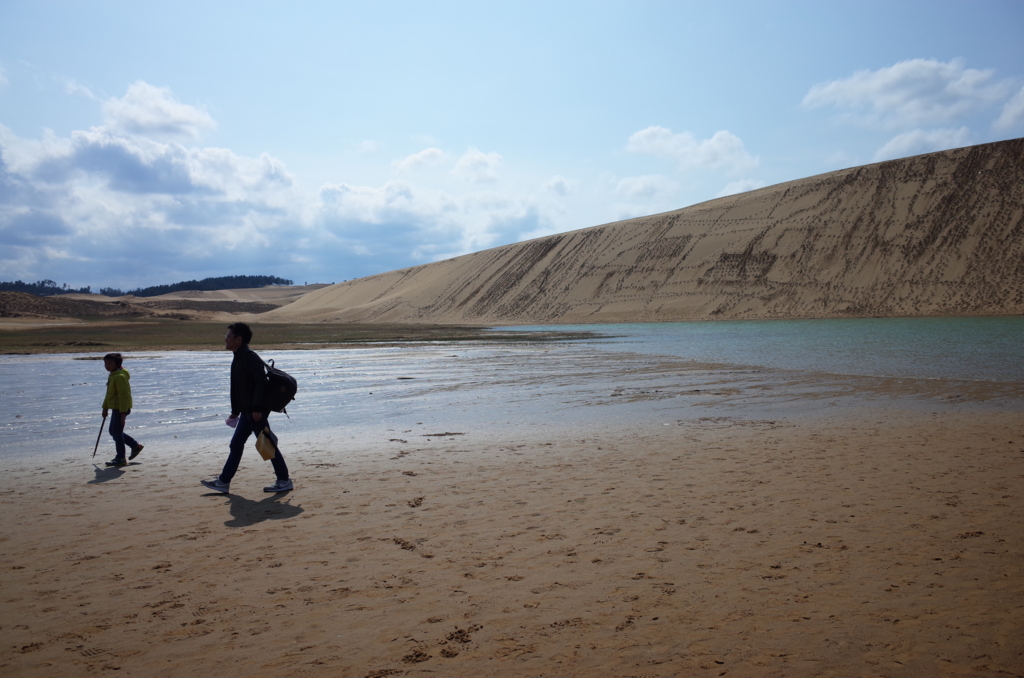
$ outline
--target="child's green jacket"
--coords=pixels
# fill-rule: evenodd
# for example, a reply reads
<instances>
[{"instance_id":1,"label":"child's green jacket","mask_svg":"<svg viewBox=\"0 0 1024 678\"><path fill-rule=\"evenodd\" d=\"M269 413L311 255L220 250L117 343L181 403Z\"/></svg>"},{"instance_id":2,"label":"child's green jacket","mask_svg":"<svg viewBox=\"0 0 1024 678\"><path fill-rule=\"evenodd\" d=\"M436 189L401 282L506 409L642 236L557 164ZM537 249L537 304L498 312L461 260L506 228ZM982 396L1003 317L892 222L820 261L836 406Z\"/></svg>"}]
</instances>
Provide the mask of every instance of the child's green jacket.
<instances>
[{"instance_id":1,"label":"child's green jacket","mask_svg":"<svg viewBox=\"0 0 1024 678\"><path fill-rule=\"evenodd\" d=\"M107 382L107 391L102 406L105 409L117 410L122 413L130 411L132 407L132 400L131 391L129 383L130 376L128 371L122 367L109 374Z\"/></svg>"}]
</instances>

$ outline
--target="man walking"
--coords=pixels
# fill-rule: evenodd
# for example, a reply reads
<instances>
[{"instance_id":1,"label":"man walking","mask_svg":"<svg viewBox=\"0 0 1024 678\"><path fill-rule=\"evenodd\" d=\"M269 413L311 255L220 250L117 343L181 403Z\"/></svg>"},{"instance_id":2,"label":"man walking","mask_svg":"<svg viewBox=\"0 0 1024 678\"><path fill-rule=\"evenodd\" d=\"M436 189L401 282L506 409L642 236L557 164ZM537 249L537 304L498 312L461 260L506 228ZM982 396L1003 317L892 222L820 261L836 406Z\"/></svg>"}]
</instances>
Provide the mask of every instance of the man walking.
<instances>
[{"instance_id":1,"label":"man walking","mask_svg":"<svg viewBox=\"0 0 1024 678\"><path fill-rule=\"evenodd\" d=\"M136 459L144 446L124 432L127 417L130 413L133 404L131 390L129 383L130 373L122 367L123 358L120 353L109 353L104 358L104 367L109 372L106 393L102 406L102 415L104 419L108 416L108 410L112 410L112 415L108 430L115 443L115 459L104 464L108 466L122 467L128 463L125 457L126 445L132 449L130 460Z\"/></svg>"},{"instance_id":2,"label":"man walking","mask_svg":"<svg viewBox=\"0 0 1024 678\"><path fill-rule=\"evenodd\" d=\"M253 332L246 323L237 322L228 326L228 331L225 338L225 349L234 352L230 374L230 391L231 415L226 423L235 428L229 447L229 454L221 473L213 479L201 481L202 485L214 491L225 493L229 492L230 483L238 468L246 441L254 432L258 436L267 425L269 410L263 405L266 380L263 360L249 348ZM282 492L292 490L293 486L287 466L279 449L271 460L277 479L275 483L264 488L264 492Z\"/></svg>"}]
</instances>

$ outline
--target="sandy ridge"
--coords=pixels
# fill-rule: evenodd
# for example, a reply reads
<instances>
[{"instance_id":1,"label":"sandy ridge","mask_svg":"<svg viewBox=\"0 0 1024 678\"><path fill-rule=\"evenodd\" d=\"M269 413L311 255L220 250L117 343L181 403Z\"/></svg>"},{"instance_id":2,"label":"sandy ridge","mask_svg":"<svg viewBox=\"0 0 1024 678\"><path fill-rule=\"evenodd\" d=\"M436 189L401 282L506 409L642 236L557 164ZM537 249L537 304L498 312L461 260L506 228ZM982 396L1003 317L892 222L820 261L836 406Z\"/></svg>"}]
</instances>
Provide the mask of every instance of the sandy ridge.
<instances>
[{"instance_id":1,"label":"sandy ridge","mask_svg":"<svg viewBox=\"0 0 1024 678\"><path fill-rule=\"evenodd\" d=\"M259 288L206 291L185 291L150 297L136 297L132 295L109 297L98 294L70 294L41 297L20 292L0 292L0 329L14 329L33 326L47 321L76 322L84 318L114 320L130 318L144 318L186 320L228 320L237 315L254 316L292 302L310 292L326 286L321 284L301 286L268 286Z\"/></svg>"},{"instance_id":2,"label":"sandy ridge","mask_svg":"<svg viewBox=\"0 0 1024 678\"><path fill-rule=\"evenodd\" d=\"M1024 139L1016 139L847 169L707 202L676 211L564 233L325 287L261 317L261 321L308 321L508 324L570 322L663 321L693 319L1015 314L1024 312Z\"/></svg>"}]
</instances>

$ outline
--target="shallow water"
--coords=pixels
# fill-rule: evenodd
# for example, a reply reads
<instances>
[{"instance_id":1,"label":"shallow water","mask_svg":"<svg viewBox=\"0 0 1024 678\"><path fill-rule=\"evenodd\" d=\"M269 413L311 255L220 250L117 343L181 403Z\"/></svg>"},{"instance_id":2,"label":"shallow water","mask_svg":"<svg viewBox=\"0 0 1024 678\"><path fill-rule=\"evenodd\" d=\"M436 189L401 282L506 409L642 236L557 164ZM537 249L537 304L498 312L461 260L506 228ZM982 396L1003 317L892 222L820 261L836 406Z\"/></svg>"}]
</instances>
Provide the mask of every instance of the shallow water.
<instances>
[{"instance_id":1,"label":"shallow water","mask_svg":"<svg viewBox=\"0 0 1024 678\"><path fill-rule=\"evenodd\" d=\"M543 326L547 330L590 331L611 335L608 339L589 340L589 344L607 350L682 357L696 361L846 375L1024 383L1024 316L963 318L887 318L700 322ZM535 330L539 327L522 327L513 329Z\"/></svg>"},{"instance_id":2,"label":"shallow water","mask_svg":"<svg viewBox=\"0 0 1024 678\"><path fill-rule=\"evenodd\" d=\"M498 429L614 421L618 417L664 420L735 413L751 416L788 416L843 402L911 395L921 401L946 407L970 402L1019 407L1024 389L1024 358L1020 340L1024 318L838 321L785 321L573 326L615 336L563 343L482 345L427 343L403 347L260 352L297 378L301 389L288 417L272 414L272 425L285 442L319 433L346 437L360 432L393 437L462 431L467 427ZM5 404L0 432L0 457L71 451L89 455L99 431L106 376L102 362L66 355L0 356L0 396ZM135 404L127 429L152 452L203 443L226 445L231 434L222 421L228 414L229 352L201 352L137 353L126 357ZM112 442L104 431L96 458L112 455Z\"/></svg>"},{"instance_id":3,"label":"shallow water","mask_svg":"<svg viewBox=\"0 0 1024 678\"><path fill-rule=\"evenodd\" d=\"M450 428L461 422L515 424L559 417L594 392L607 390L599 373L615 373L622 361L586 347L542 346L530 344L496 347L434 344L400 348L270 351L260 353L297 378L301 389L287 416L272 414L272 427L286 439L288 433L366 428L383 430L434 425ZM101 423L101 408L107 375L100 360L76 360L71 354L40 356L0 356L5 421L0 431L0 456L63 450L75 446L93 448ZM230 354L225 352L132 353L123 364L130 373L134 407L128 421L128 431L145 445L156 439L175 445L230 438L223 421L231 409L228 398ZM113 446L106 433L101 436L101 450ZM575 369L580 376L568 380L564 375Z\"/></svg>"}]
</instances>

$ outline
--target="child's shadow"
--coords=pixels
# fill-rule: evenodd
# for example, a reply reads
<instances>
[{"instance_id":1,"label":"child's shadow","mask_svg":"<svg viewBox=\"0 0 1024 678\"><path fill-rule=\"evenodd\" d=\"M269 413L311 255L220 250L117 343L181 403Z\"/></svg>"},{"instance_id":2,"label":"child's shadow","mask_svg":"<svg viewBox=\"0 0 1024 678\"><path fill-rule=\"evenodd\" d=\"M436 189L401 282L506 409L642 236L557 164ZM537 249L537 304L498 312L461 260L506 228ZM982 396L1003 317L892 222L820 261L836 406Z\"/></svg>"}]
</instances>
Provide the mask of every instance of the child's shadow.
<instances>
[{"instance_id":1,"label":"child's shadow","mask_svg":"<svg viewBox=\"0 0 1024 678\"><path fill-rule=\"evenodd\" d=\"M101 467L94 463L95 478L91 480L86 484L96 484L110 481L119 478L125 474L125 469L129 466L133 466L138 465L131 463L123 467Z\"/></svg>"},{"instance_id":2,"label":"child's shadow","mask_svg":"<svg viewBox=\"0 0 1024 678\"><path fill-rule=\"evenodd\" d=\"M259 501L255 501L235 494L228 495L229 510L232 516L231 520L225 522L226 527L245 527L269 520L279 520L293 518L304 512L302 506L289 504L286 496L288 492L274 494Z\"/></svg>"}]
</instances>

